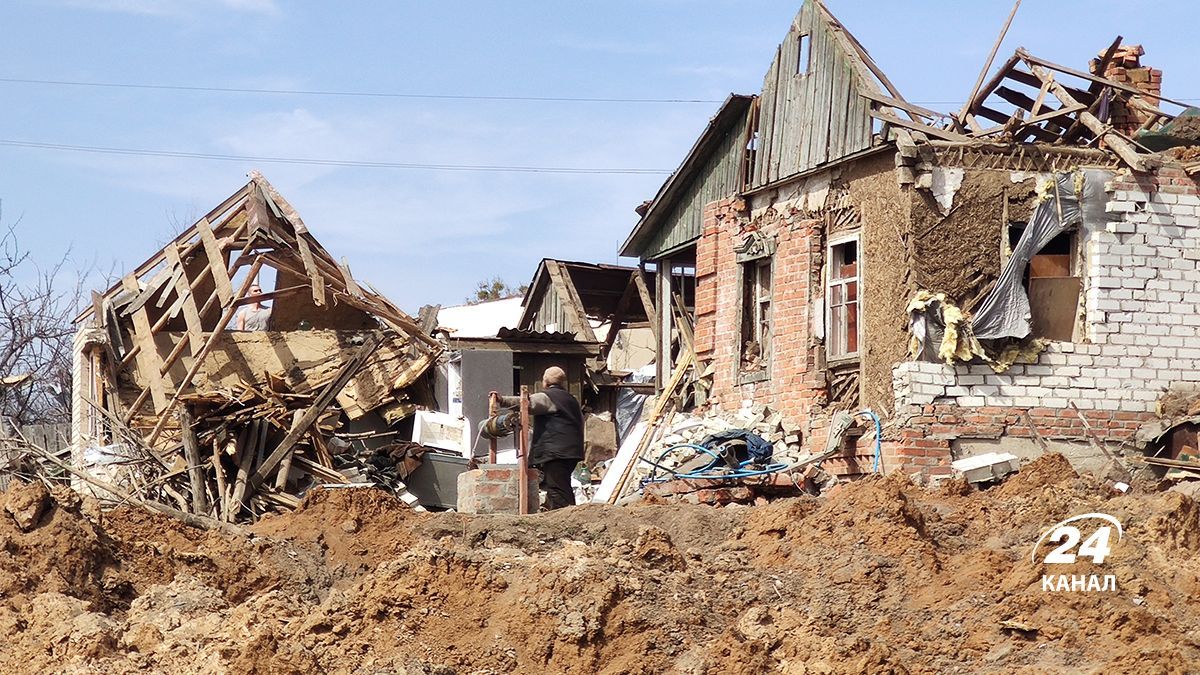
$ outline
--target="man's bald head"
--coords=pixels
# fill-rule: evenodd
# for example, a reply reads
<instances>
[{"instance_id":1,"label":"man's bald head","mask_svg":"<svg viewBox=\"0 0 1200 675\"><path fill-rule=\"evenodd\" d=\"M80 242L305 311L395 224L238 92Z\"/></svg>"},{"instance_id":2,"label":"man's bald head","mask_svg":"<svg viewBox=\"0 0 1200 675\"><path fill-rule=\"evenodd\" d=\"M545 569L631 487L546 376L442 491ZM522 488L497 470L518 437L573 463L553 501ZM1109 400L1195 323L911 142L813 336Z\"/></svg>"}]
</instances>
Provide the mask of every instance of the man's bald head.
<instances>
[{"instance_id":1,"label":"man's bald head","mask_svg":"<svg viewBox=\"0 0 1200 675\"><path fill-rule=\"evenodd\" d=\"M542 379L543 388L556 385L565 387L567 380L567 376L565 372L561 367L555 366L551 366L545 370Z\"/></svg>"}]
</instances>

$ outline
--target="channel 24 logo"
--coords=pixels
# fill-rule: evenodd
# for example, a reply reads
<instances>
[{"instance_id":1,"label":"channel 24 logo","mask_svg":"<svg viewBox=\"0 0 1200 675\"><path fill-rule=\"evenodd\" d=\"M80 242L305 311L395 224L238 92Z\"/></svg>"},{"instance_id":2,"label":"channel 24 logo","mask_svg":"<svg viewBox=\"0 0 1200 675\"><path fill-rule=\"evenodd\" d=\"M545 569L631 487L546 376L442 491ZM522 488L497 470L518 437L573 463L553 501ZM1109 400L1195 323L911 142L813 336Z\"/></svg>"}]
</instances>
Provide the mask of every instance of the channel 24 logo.
<instances>
[{"instance_id":1,"label":"channel 24 logo","mask_svg":"<svg viewBox=\"0 0 1200 675\"><path fill-rule=\"evenodd\" d=\"M1090 559L1092 565L1101 566L1123 537L1123 529L1119 521L1111 515L1100 513L1086 513L1068 518L1053 525L1040 536L1031 553L1031 561L1037 563L1040 554L1045 565L1075 564L1082 559ZM1109 574L1094 574L1042 574L1042 590L1055 592L1090 591L1117 591L1116 576Z\"/></svg>"}]
</instances>

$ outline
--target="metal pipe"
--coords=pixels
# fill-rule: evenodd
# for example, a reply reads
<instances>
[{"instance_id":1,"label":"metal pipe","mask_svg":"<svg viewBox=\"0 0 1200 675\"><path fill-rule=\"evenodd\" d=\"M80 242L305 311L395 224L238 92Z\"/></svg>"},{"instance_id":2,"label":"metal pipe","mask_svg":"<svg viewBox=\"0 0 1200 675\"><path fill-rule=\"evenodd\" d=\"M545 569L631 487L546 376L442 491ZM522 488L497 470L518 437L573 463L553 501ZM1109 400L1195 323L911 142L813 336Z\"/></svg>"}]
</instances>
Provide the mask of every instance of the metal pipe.
<instances>
[{"instance_id":1,"label":"metal pipe","mask_svg":"<svg viewBox=\"0 0 1200 675\"><path fill-rule=\"evenodd\" d=\"M498 410L499 392L489 392L489 420L496 417ZM489 464L495 465L497 461L497 456L498 440L494 436L489 439Z\"/></svg>"},{"instance_id":2,"label":"metal pipe","mask_svg":"<svg viewBox=\"0 0 1200 675\"><path fill-rule=\"evenodd\" d=\"M518 461L519 467L519 514L524 515L529 513L528 502L529 500L527 463L530 441L530 430L529 389L527 385L522 385L520 389L520 421Z\"/></svg>"}]
</instances>

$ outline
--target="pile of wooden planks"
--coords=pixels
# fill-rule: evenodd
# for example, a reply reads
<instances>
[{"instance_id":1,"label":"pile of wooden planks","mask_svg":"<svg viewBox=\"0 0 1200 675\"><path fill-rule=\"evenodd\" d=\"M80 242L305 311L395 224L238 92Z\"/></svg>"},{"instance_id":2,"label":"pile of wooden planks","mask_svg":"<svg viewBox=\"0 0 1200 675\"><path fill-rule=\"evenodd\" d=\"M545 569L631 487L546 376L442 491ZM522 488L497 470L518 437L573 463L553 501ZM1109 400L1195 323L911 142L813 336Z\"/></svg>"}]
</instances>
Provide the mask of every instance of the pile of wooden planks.
<instances>
[{"instance_id":1,"label":"pile of wooden planks","mask_svg":"<svg viewBox=\"0 0 1200 675\"><path fill-rule=\"evenodd\" d=\"M79 317L84 365L75 393L85 409L76 446L102 448L117 444L137 451L143 477L131 486L177 504L183 512L230 522L249 520L269 511L295 508L303 491L317 483L370 482L381 475L377 453L362 442L361 435L388 436L397 423L432 401L427 374L442 346L400 309L368 285L355 281L345 260L337 261L313 238L292 206L256 171L244 187L103 294L94 292L92 306ZM247 307L260 309L270 302L268 330L238 332L236 316ZM410 502L415 502L392 472L384 482ZM274 290L260 290L273 273ZM344 431L355 422L355 435Z\"/></svg>"}]
</instances>

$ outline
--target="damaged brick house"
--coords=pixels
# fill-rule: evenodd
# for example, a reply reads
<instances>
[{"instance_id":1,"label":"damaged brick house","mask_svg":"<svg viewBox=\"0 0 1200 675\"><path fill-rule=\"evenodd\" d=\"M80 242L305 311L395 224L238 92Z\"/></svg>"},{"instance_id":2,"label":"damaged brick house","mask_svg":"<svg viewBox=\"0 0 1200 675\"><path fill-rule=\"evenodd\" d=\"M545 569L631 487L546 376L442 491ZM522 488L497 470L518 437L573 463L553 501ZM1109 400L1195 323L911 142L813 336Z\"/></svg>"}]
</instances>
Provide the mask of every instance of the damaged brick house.
<instances>
[{"instance_id":1,"label":"damaged brick house","mask_svg":"<svg viewBox=\"0 0 1200 675\"><path fill-rule=\"evenodd\" d=\"M1081 72L1019 50L977 86L962 111L947 115L907 103L863 48L818 0L806 0L779 46L759 95L729 97L676 171L647 206L621 252L657 270L660 387L676 364L700 363L694 370L712 377L709 404L728 410L762 403L795 421L813 452L825 444L832 412L872 410L884 418L883 469L942 474L952 458L1003 448L1017 452L1062 449L1085 461L1126 440L1156 415L1157 401L1171 388L1195 388L1200 382L1200 273L1200 199L1186 159L1198 138L1190 111L1170 115L1159 106L1180 104L1161 97L1161 73L1140 64L1142 49L1115 41ZM842 457L825 466L844 475L871 471L874 442L851 432ZM664 310L695 292L686 317Z\"/></svg>"}]
</instances>

